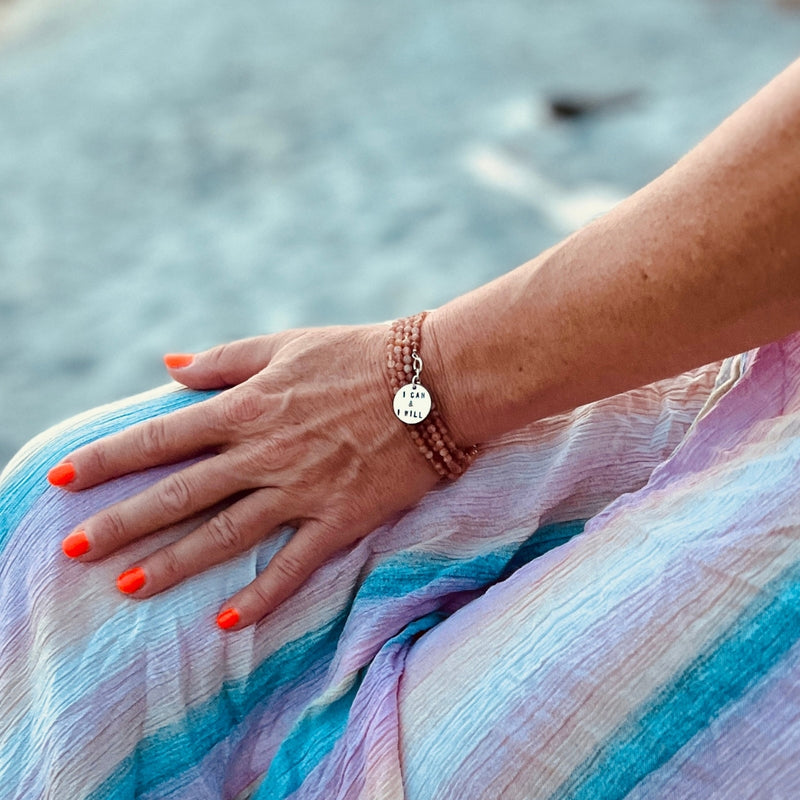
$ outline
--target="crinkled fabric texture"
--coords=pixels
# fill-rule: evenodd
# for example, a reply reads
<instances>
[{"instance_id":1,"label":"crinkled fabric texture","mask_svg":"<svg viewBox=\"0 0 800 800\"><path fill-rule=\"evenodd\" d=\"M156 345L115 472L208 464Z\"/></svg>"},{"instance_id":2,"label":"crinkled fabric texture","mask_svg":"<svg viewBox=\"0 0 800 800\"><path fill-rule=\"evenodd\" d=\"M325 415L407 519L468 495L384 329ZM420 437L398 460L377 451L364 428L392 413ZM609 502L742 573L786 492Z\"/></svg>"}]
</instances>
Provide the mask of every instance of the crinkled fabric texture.
<instances>
[{"instance_id":1,"label":"crinkled fabric texture","mask_svg":"<svg viewBox=\"0 0 800 800\"><path fill-rule=\"evenodd\" d=\"M257 626L226 635L213 622L221 603L257 575L291 531L154 599L137 602L116 592L115 576L159 543L184 534L188 526L177 526L93 565L70 562L60 553L60 540L92 511L135 492L177 467L149 470L76 495L48 487L45 472L75 446L207 396L172 387L85 414L36 439L6 468L0 485L0 796L9 800L58 799L377 798L727 798L800 796L800 468L800 335L750 353L733 378L716 364L547 419L487 446L462 480L440 488L323 566L299 593Z\"/></svg>"}]
</instances>

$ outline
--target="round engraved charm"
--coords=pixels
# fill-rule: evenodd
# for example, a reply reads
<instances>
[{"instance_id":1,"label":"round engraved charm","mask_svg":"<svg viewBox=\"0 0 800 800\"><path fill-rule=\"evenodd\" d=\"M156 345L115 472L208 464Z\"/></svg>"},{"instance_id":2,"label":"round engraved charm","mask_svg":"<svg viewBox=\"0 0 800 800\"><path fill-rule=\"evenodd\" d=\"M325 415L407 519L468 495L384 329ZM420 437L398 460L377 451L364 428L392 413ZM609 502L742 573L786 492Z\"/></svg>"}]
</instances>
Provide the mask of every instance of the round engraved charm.
<instances>
[{"instance_id":1,"label":"round engraved charm","mask_svg":"<svg viewBox=\"0 0 800 800\"><path fill-rule=\"evenodd\" d=\"M395 415L403 422L410 425L422 422L429 414L432 402L430 394L426 388L418 383L412 383L400 388L395 394L393 404Z\"/></svg>"}]
</instances>

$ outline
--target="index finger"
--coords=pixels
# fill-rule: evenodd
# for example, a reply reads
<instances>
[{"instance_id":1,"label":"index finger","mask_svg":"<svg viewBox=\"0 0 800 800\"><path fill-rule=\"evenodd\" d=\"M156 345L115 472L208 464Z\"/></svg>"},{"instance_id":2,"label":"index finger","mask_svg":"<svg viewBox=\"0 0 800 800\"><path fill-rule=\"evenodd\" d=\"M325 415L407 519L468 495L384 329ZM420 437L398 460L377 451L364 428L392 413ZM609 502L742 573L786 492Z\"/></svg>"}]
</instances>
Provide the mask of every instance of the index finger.
<instances>
[{"instance_id":1,"label":"index finger","mask_svg":"<svg viewBox=\"0 0 800 800\"><path fill-rule=\"evenodd\" d=\"M81 447L68 455L48 472L48 481L53 485L77 491L91 487L120 476L152 467L182 461L220 444L224 436L218 421L218 413L211 399L150 419Z\"/></svg>"}]
</instances>

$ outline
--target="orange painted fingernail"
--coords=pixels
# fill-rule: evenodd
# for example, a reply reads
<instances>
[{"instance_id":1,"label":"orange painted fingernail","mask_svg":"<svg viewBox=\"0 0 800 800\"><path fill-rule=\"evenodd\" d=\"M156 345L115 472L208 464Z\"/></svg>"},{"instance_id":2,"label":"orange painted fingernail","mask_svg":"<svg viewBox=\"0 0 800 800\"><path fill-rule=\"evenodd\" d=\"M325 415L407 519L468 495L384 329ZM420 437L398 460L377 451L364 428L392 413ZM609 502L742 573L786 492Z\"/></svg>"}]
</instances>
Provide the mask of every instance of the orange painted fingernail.
<instances>
[{"instance_id":1,"label":"orange painted fingernail","mask_svg":"<svg viewBox=\"0 0 800 800\"><path fill-rule=\"evenodd\" d=\"M59 487L67 485L75 478L76 472L74 466L69 462L65 462L50 469L47 475L47 480L51 485Z\"/></svg>"},{"instance_id":2,"label":"orange painted fingernail","mask_svg":"<svg viewBox=\"0 0 800 800\"><path fill-rule=\"evenodd\" d=\"M87 536L83 530L79 530L67 536L62 542L62 549L65 555L71 558L76 558L88 552L90 548L90 544Z\"/></svg>"},{"instance_id":3,"label":"orange painted fingernail","mask_svg":"<svg viewBox=\"0 0 800 800\"><path fill-rule=\"evenodd\" d=\"M144 586L146 581L145 573L141 567L134 567L124 572L118 576L116 583L119 590L124 593L129 594L136 592Z\"/></svg>"},{"instance_id":4,"label":"orange painted fingernail","mask_svg":"<svg viewBox=\"0 0 800 800\"><path fill-rule=\"evenodd\" d=\"M194 356L190 354L167 354L162 358L168 369L175 369L189 366L194 361Z\"/></svg>"},{"instance_id":5,"label":"orange painted fingernail","mask_svg":"<svg viewBox=\"0 0 800 800\"><path fill-rule=\"evenodd\" d=\"M219 613L216 620L218 626L223 629L228 629L236 625L240 620L240 615L238 610L232 607L227 609L226 609Z\"/></svg>"}]
</instances>

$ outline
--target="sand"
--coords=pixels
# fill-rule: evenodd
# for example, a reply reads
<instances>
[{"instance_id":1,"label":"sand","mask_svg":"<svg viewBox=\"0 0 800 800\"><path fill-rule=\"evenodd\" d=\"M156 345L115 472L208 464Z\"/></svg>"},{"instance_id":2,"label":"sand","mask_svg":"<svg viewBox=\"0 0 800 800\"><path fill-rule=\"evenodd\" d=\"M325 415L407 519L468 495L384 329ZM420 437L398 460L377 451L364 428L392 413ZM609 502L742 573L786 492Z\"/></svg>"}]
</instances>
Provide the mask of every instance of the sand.
<instances>
[{"instance_id":1,"label":"sand","mask_svg":"<svg viewBox=\"0 0 800 800\"><path fill-rule=\"evenodd\" d=\"M222 3L192 0L18 0L0 8L0 463L31 435L71 413L163 382L162 352L196 350L222 341L290 326L386 319L431 307L518 265L656 176L797 55L800 13L756 0L575 0L427 2L308 0L301 5L255 0ZM553 105L588 112L553 117Z\"/></svg>"}]
</instances>

